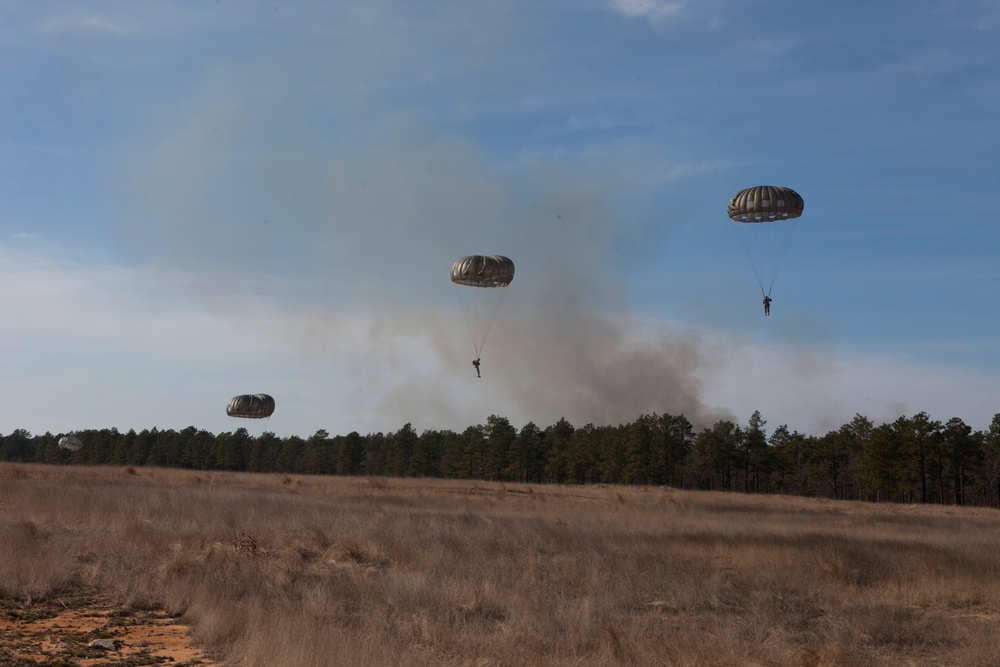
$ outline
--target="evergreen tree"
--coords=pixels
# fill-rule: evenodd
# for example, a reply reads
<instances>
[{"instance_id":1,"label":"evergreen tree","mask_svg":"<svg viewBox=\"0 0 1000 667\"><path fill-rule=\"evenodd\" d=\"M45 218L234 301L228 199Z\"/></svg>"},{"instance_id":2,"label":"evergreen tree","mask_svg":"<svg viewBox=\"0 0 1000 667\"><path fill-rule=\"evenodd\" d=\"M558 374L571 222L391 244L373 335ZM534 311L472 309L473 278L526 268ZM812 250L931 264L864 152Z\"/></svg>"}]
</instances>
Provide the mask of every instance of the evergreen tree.
<instances>
[{"instance_id":1,"label":"evergreen tree","mask_svg":"<svg viewBox=\"0 0 1000 667\"><path fill-rule=\"evenodd\" d=\"M482 427L475 427L469 427L461 434L450 434L445 438L443 443L441 464L444 477L455 479L470 478L475 467L470 459L469 441L477 441L482 439Z\"/></svg>"},{"instance_id":2,"label":"evergreen tree","mask_svg":"<svg viewBox=\"0 0 1000 667\"><path fill-rule=\"evenodd\" d=\"M507 476L517 436L516 430L507 419L496 415L490 415L487 420L485 431L486 439L486 454L483 469L483 478L490 480L508 480Z\"/></svg>"},{"instance_id":3,"label":"evergreen tree","mask_svg":"<svg viewBox=\"0 0 1000 667\"><path fill-rule=\"evenodd\" d=\"M929 501L928 482L928 476L935 478L939 481L940 492L940 499L943 500L943 462L939 448L941 423L936 421L931 421L927 413L921 412L904 421L897 421L896 429L900 438L911 441L908 449L914 456L915 473L919 484L919 495L921 504Z\"/></svg>"},{"instance_id":4,"label":"evergreen tree","mask_svg":"<svg viewBox=\"0 0 1000 667\"><path fill-rule=\"evenodd\" d=\"M508 479L523 482L539 482L543 479L546 456L544 434L533 422L529 422L522 427L515 440L509 463L507 474Z\"/></svg>"},{"instance_id":5,"label":"evergreen tree","mask_svg":"<svg viewBox=\"0 0 1000 667\"><path fill-rule=\"evenodd\" d=\"M68 460L70 453L58 446L58 438L48 432L43 436L36 438L34 443L36 452L35 459L36 462L49 464L61 464Z\"/></svg>"},{"instance_id":6,"label":"evergreen tree","mask_svg":"<svg viewBox=\"0 0 1000 667\"><path fill-rule=\"evenodd\" d=\"M618 431L606 440L611 445L605 449L610 454L608 463L605 467L605 480L634 484L650 484L654 481L653 458L653 437L656 421L656 416L642 415L625 427L619 427Z\"/></svg>"},{"instance_id":7,"label":"evergreen tree","mask_svg":"<svg viewBox=\"0 0 1000 667\"><path fill-rule=\"evenodd\" d=\"M237 471L244 471L251 438L245 428L241 427L232 433L223 433L215 441L215 468L224 470Z\"/></svg>"},{"instance_id":8,"label":"evergreen tree","mask_svg":"<svg viewBox=\"0 0 1000 667\"><path fill-rule=\"evenodd\" d=\"M305 441L301 438L297 436L292 436L283 439L276 460L276 471L283 473L297 473L302 472L303 466L303 457L305 450ZM245 442L249 446L249 437ZM245 429L238 429L245 434Z\"/></svg>"},{"instance_id":9,"label":"evergreen tree","mask_svg":"<svg viewBox=\"0 0 1000 667\"><path fill-rule=\"evenodd\" d=\"M265 472L272 473L278 470L278 458L284 446L283 440L278 438L273 432L266 431L257 437L252 439L250 443L250 449L248 454L247 469L256 472Z\"/></svg>"},{"instance_id":10,"label":"evergreen tree","mask_svg":"<svg viewBox=\"0 0 1000 667\"><path fill-rule=\"evenodd\" d=\"M694 435L692 425L683 415L673 416L665 414L657 420L653 441L653 449L651 453L651 465L653 469L653 481L658 484L667 484L680 487L683 483L683 464L689 454Z\"/></svg>"},{"instance_id":11,"label":"evergreen tree","mask_svg":"<svg viewBox=\"0 0 1000 667\"><path fill-rule=\"evenodd\" d=\"M862 489L877 501L900 499L910 490L912 462L912 439L909 432L909 421L905 418L901 418L892 425L883 424L873 430L871 437L867 440L857 458L857 479Z\"/></svg>"},{"instance_id":12,"label":"evergreen tree","mask_svg":"<svg viewBox=\"0 0 1000 667\"><path fill-rule=\"evenodd\" d=\"M614 442L617 432L613 427L596 427L591 423L574 431L570 437L568 448L567 465L567 480L580 484L610 481L605 471L609 466L601 455L609 450L608 445Z\"/></svg>"},{"instance_id":13,"label":"evergreen tree","mask_svg":"<svg viewBox=\"0 0 1000 667\"><path fill-rule=\"evenodd\" d=\"M398 431L387 438L386 474L390 476L402 477L409 474L412 455L418 436L411 423L407 423Z\"/></svg>"},{"instance_id":14,"label":"evergreen tree","mask_svg":"<svg viewBox=\"0 0 1000 667\"><path fill-rule=\"evenodd\" d=\"M973 435L971 427L967 425L959 418L952 418L945 425L941 434L943 447L948 459L947 473L951 480L955 504L963 506L966 502L966 479L967 471L979 462L982 454L979 441Z\"/></svg>"},{"instance_id":15,"label":"evergreen tree","mask_svg":"<svg viewBox=\"0 0 1000 667\"><path fill-rule=\"evenodd\" d=\"M754 411L739 443L739 449L740 455L743 460L744 480L744 492L748 493L752 490L756 494L760 489L760 475L761 469L766 467L765 460L768 453L767 433L764 429L766 422L759 411Z\"/></svg>"},{"instance_id":16,"label":"evergreen tree","mask_svg":"<svg viewBox=\"0 0 1000 667\"><path fill-rule=\"evenodd\" d=\"M386 475L387 455L387 445L388 437L380 432L373 434L369 434L363 439L364 447L364 453L362 467L362 474L374 476Z\"/></svg>"},{"instance_id":17,"label":"evergreen tree","mask_svg":"<svg viewBox=\"0 0 1000 667\"><path fill-rule=\"evenodd\" d=\"M443 473L441 462L445 438L445 434L435 430L425 430L415 442L407 475L419 477L441 477Z\"/></svg>"},{"instance_id":18,"label":"evergreen tree","mask_svg":"<svg viewBox=\"0 0 1000 667\"><path fill-rule=\"evenodd\" d=\"M544 437L549 455L545 470L546 482L561 483L567 481L569 474L570 441L575 430L573 426L564 418L560 418L557 423L546 428L544 432Z\"/></svg>"},{"instance_id":19,"label":"evergreen tree","mask_svg":"<svg viewBox=\"0 0 1000 667\"><path fill-rule=\"evenodd\" d=\"M34 446L31 433L24 429L16 429L9 435L3 438L2 444L0 444L0 459L12 462L27 462L33 460L34 456Z\"/></svg>"},{"instance_id":20,"label":"evergreen tree","mask_svg":"<svg viewBox=\"0 0 1000 667\"><path fill-rule=\"evenodd\" d=\"M117 465L124 465L129 462L129 458L133 448L133 444L137 436L135 430L131 429L123 434L116 440L114 449L110 463Z\"/></svg>"},{"instance_id":21,"label":"evergreen tree","mask_svg":"<svg viewBox=\"0 0 1000 667\"><path fill-rule=\"evenodd\" d=\"M320 429L305 442L302 455L301 472L315 475L332 473L335 469L335 457L333 453L333 443L325 429Z\"/></svg>"},{"instance_id":22,"label":"evergreen tree","mask_svg":"<svg viewBox=\"0 0 1000 667\"><path fill-rule=\"evenodd\" d=\"M359 474L364 463L365 451L363 439L357 431L353 431L346 436L335 438L338 445L338 456L336 466L337 474L344 475L352 475Z\"/></svg>"},{"instance_id":23,"label":"evergreen tree","mask_svg":"<svg viewBox=\"0 0 1000 667\"><path fill-rule=\"evenodd\" d=\"M741 429L735 424L727 420L720 420L710 429L705 429L695 436L692 445L689 469L697 487L704 489L732 491L733 485L733 470L742 437Z\"/></svg>"},{"instance_id":24,"label":"evergreen tree","mask_svg":"<svg viewBox=\"0 0 1000 667\"><path fill-rule=\"evenodd\" d=\"M982 445L983 461L983 474L986 484L991 488L992 506L1000 508L1000 413L996 413L993 417L990 425L983 437Z\"/></svg>"}]
</instances>

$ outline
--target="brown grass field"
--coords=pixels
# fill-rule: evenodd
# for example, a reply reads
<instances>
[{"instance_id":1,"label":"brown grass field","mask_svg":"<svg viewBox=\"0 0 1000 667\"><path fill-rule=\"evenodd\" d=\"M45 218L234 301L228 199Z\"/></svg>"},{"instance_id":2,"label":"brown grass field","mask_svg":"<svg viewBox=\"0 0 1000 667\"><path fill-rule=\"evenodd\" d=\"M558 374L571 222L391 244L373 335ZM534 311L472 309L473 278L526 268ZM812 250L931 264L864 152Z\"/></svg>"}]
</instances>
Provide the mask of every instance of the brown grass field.
<instances>
[{"instance_id":1,"label":"brown grass field","mask_svg":"<svg viewBox=\"0 0 1000 667\"><path fill-rule=\"evenodd\" d=\"M0 666L61 665L223 664L264 667L338 665L792 665L804 666L996 665L1000 662L1000 512L940 506L887 505L634 487L508 485L474 482L210 473L161 469L95 468L0 464L0 611L8 628L0 636ZM109 631L150 618L183 621L197 646L183 655L145 651L126 656L95 658L72 649L90 636L62 638L62 654L51 648L63 626L41 632L27 654L12 629L40 617L105 600L100 626Z\"/></svg>"}]
</instances>

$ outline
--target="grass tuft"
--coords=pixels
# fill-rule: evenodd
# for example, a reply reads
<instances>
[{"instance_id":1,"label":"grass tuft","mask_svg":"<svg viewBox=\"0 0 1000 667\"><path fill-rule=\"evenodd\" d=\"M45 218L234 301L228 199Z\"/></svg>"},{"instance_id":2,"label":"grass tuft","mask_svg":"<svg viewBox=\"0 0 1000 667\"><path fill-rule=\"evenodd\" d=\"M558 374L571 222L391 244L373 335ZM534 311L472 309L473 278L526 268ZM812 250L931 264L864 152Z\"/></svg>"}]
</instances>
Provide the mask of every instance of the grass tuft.
<instances>
[{"instance_id":1,"label":"grass tuft","mask_svg":"<svg viewBox=\"0 0 1000 667\"><path fill-rule=\"evenodd\" d=\"M4 464L0 466L0 612L12 618L33 614L37 601L71 595L81 587L96 587L117 605L109 626L143 609L182 615L205 650L231 664L268 667L327 665L799 665L806 667L930 664L992 665L1000 647L1000 514L984 509L885 506L768 496L744 496L639 487L568 487L427 480L319 477Z\"/></svg>"}]
</instances>

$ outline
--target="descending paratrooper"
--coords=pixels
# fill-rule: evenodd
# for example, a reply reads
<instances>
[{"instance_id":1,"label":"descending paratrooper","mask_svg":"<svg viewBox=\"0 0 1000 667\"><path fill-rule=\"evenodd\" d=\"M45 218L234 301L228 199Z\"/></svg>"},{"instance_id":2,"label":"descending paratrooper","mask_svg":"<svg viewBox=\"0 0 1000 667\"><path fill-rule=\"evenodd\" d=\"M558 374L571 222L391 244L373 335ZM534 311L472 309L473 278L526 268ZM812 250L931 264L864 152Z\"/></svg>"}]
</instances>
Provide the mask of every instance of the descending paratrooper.
<instances>
[{"instance_id":1,"label":"descending paratrooper","mask_svg":"<svg viewBox=\"0 0 1000 667\"><path fill-rule=\"evenodd\" d=\"M513 262L509 258L497 255L491 256L474 255L463 257L455 262L451 271L451 280L456 286L462 311L471 337L476 355L473 364L477 373L477 377L481 377L480 371L481 353L507 288L514 276L515 269Z\"/></svg>"},{"instance_id":2,"label":"descending paratrooper","mask_svg":"<svg viewBox=\"0 0 1000 667\"><path fill-rule=\"evenodd\" d=\"M742 190L730 199L727 208L729 218L737 224L741 240L756 276L762 292L765 315L769 317L771 299L770 295L781 263L794 231L796 220L801 216L804 209L803 197L790 188L774 186L758 186Z\"/></svg>"}]
</instances>

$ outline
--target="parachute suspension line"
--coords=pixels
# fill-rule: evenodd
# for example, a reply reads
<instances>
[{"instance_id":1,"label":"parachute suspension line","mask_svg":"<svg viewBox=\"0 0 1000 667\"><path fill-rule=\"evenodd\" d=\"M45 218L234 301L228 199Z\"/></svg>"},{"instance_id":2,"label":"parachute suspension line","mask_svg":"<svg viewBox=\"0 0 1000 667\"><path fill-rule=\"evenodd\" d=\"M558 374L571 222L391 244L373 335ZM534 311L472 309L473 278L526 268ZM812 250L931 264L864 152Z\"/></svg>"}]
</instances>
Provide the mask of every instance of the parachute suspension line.
<instances>
[{"instance_id":1,"label":"parachute suspension line","mask_svg":"<svg viewBox=\"0 0 1000 667\"><path fill-rule=\"evenodd\" d=\"M485 345L486 340L492 328L492 326L508 287L506 285L502 287L494 288L493 289L499 290L499 297L495 298L496 303L492 305L488 312L489 317L485 327L481 342L477 351L476 349L478 359L481 354L481 350Z\"/></svg>"},{"instance_id":2,"label":"parachute suspension line","mask_svg":"<svg viewBox=\"0 0 1000 667\"><path fill-rule=\"evenodd\" d=\"M772 290L783 259L791 240L797 220L792 219L756 222L737 222L740 239L764 296L769 296Z\"/></svg>"},{"instance_id":3,"label":"parachute suspension line","mask_svg":"<svg viewBox=\"0 0 1000 667\"><path fill-rule=\"evenodd\" d=\"M489 335L507 289L507 285L491 288L470 288L465 286L455 285L456 292L477 358L481 355L482 350Z\"/></svg>"},{"instance_id":4,"label":"parachute suspension line","mask_svg":"<svg viewBox=\"0 0 1000 667\"><path fill-rule=\"evenodd\" d=\"M769 255L773 266L770 269L770 280L767 292L769 296L797 225L797 219L786 219L768 223L769 231Z\"/></svg>"},{"instance_id":5,"label":"parachute suspension line","mask_svg":"<svg viewBox=\"0 0 1000 667\"><path fill-rule=\"evenodd\" d=\"M470 311L476 311L475 302L470 299L469 306L466 308L465 301L462 296L462 288L455 283L454 287L459 300L460 305L467 328L469 332L471 340L478 359L480 356L480 347L477 342L475 333L477 329L476 323L478 319L478 312L472 312L470 321Z\"/></svg>"},{"instance_id":6,"label":"parachute suspension line","mask_svg":"<svg viewBox=\"0 0 1000 667\"><path fill-rule=\"evenodd\" d=\"M756 225L756 223L738 223L739 237L757 279L762 292L764 291L763 258L764 254L759 240L753 232L751 225Z\"/></svg>"}]
</instances>

